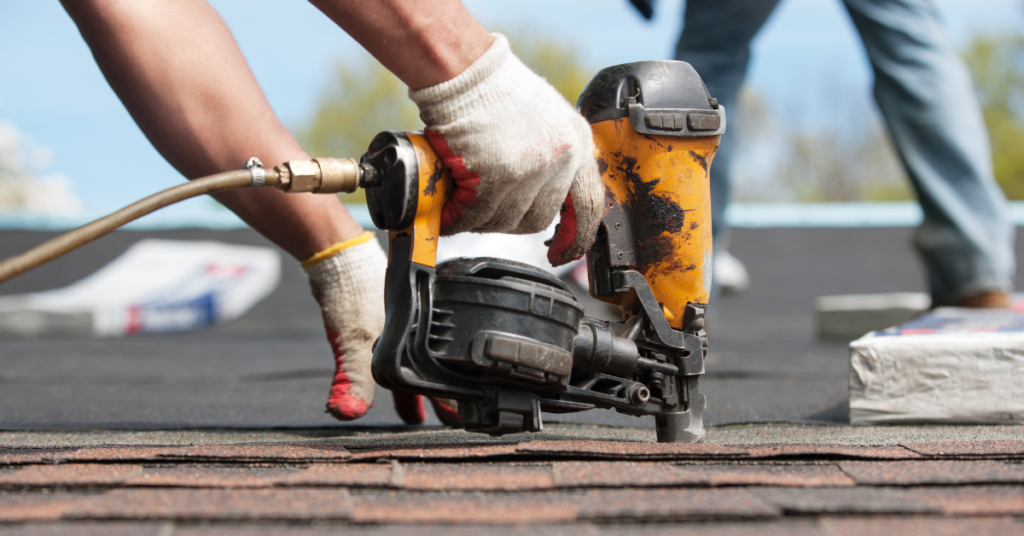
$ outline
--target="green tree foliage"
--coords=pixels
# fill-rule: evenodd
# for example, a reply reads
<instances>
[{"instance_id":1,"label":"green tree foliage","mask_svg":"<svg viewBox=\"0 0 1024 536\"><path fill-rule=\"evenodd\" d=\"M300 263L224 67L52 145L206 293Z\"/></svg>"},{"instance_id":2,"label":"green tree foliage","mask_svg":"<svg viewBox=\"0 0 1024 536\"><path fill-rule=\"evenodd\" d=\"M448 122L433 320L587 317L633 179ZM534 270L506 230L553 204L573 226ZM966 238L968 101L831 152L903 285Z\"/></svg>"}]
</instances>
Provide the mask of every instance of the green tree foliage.
<instances>
[{"instance_id":1,"label":"green tree foliage","mask_svg":"<svg viewBox=\"0 0 1024 536\"><path fill-rule=\"evenodd\" d=\"M335 76L321 96L313 116L304 127L298 129L298 137L308 152L314 156L358 157L365 151L373 136L382 130L419 130L423 128L416 106L408 99L406 86L372 57L365 55L357 60L339 62L335 67ZM524 63L547 80L573 104L594 71L584 66L576 49L553 38L537 36L526 32L508 32L508 36L513 50ZM342 197L347 202L364 202L362 191Z\"/></svg>"},{"instance_id":2,"label":"green tree foliage","mask_svg":"<svg viewBox=\"0 0 1024 536\"><path fill-rule=\"evenodd\" d=\"M879 129L871 128L862 135L851 139L836 129L828 129L820 131L800 131L791 133L789 152L779 167L779 175L790 189L796 201L824 202L871 201L894 201L911 199L911 194L908 188L887 135Z\"/></svg>"},{"instance_id":3,"label":"green tree foliage","mask_svg":"<svg viewBox=\"0 0 1024 536\"><path fill-rule=\"evenodd\" d=\"M524 31L517 32L505 32L516 55L530 68L543 77L565 97L573 106L586 84L597 70L584 65L577 48L553 38Z\"/></svg>"},{"instance_id":4,"label":"green tree foliage","mask_svg":"<svg viewBox=\"0 0 1024 536\"><path fill-rule=\"evenodd\" d=\"M321 95L313 117L304 128L299 130L298 137L308 152L313 156L351 157L357 158L364 153L374 135L383 130L420 130L422 126L416 106L408 99L406 86L378 62L368 55L358 60L349 62L339 62L335 67L335 76L328 87ZM341 198L347 202L365 202L365 196L361 189L352 194L342 194Z\"/></svg>"},{"instance_id":5,"label":"green tree foliage","mask_svg":"<svg viewBox=\"0 0 1024 536\"><path fill-rule=\"evenodd\" d=\"M790 201L878 201L911 199L912 195L889 140L871 112L858 105L837 103L833 118L822 126L809 127L798 122L781 122L768 105L748 90L739 104L745 116L740 128L738 155L762 145L775 143L779 148L775 168L754 178L746 188L741 184L735 189L738 200L755 201L785 200ZM1024 200L1024 35L1018 34L976 36L965 51L964 57L972 73L991 143L995 178L1009 199Z\"/></svg>"},{"instance_id":6,"label":"green tree foliage","mask_svg":"<svg viewBox=\"0 0 1024 536\"><path fill-rule=\"evenodd\" d=\"M992 148L994 172L997 180L1009 199L1024 199L1024 35L977 36L966 50L965 58L972 73L986 123Z\"/></svg>"},{"instance_id":7,"label":"green tree foliage","mask_svg":"<svg viewBox=\"0 0 1024 536\"><path fill-rule=\"evenodd\" d=\"M799 111L787 114L784 121L772 106L749 87L740 92L739 109L743 121L737 121L737 139L734 194L737 201L757 202L790 201L807 202L894 201L912 199L912 194L889 138L867 102L839 89L829 94L833 105L826 120L811 123ZM757 165L741 161L752 157Z\"/></svg>"}]
</instances>

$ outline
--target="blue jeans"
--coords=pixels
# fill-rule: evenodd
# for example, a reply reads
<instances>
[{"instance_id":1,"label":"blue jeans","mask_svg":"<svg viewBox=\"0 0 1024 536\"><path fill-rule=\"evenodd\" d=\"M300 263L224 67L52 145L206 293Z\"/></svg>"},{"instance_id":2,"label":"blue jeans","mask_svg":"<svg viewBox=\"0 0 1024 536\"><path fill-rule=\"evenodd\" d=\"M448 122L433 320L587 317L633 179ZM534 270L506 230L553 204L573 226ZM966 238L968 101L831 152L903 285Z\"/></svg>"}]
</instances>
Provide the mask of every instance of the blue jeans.
<instances>
[{"instance_id":1,"label":"blue jeans","mask_svg":"<svg viewBox=\"0 0 1024 536\"><path fill-rule=\"evenodd\" d=\"M930 0L842 0L864 43L874 74L874 96L885 119L897 151L916 192L925 217L915 236L915 245L925 264L933 304L947 304L984 291L1010 291L1015 270L1014 229L1006 216L1005 199L993 177L990 147L981 112L967 69L951 44L937 9ZM726 248L727 226L723 216L730 196L729 171L738 120L737 93L744 79L750 55L750 43L780 0L687 0L683 28L677 45L676 58L691 63L702 77L712 97L726 107L729 124L711 170L712 221L716 248Z\"/></svg>"}]
</instances>

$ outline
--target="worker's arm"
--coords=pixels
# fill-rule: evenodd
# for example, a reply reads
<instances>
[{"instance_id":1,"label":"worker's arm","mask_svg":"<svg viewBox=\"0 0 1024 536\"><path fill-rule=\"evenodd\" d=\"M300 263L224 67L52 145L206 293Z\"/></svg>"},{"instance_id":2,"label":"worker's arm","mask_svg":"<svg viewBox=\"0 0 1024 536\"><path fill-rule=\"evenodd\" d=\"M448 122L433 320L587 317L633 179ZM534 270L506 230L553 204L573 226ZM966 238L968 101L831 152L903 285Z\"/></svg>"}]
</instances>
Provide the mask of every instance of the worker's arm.
<instances>
[{"instance_id":1,"label":"worker's arm","mask_svg":"<svg viewBox=\"0 0 1024 536\"><path fill-rule=\"evenodd\" d=\"M106 78L155 148L178 170L189 179L241 167L250 156L258 156L268 168L287 160L309 157L275 115L221 17L203 0L178 0L171 2L143 2L132 0L63 0L64 7L78 26ZM363 231L334 196L318 196L314 194L286 194L269 188L225 192L215 197L249 224L297 258L305 259L335 243L358 236ZM144 169L124 171L144 178Z\"/></svg>"},{"instance_id":2,"label":"worker's arm","mask_svg":"<svg viewBox=\"0 0 1024 536\"><path fill-rule=\"evenodd\" d=\"M483 232L530 233L545 229L561 209L562 218L547 257L556 265L583 255L595 237L603 210L603 189L593 153L594 149L589 125L555 89L517 60L504 37L490 35L470 14L459 0L310 0L411 88L410 96L419 107L429 141L452 172L456 187L444 210L442 229L446 235L466 231Z\"/></svg>"},{"instance_id":3,"label":"worker's arm","mask_svg":"<svg viewBox=\"0 0 1024 536\"><path fill-rule=\"evenodd\" d=\"M314 0L318 6L412 88L433 144L451 168L457 184L443 223L448 231L534 232L547 226L569 193L571 201L563 209L563 222L552 249L556 263L582 254L593 238L601 209L601 187L591 155L592 143L585 122L558 93L512 56L505 42L498 42L475 21L458 0ZM108 80L148 138L173 166L190 178L236 168L250 156L259 156L266 165L308 157L273 113L224 22L205 1L137 2L126 0L63 0ZM257 230L300 259L361 231L337 200L330 197L256 190L223 193L217 198Z\"/></svg>"},{"instance_id":4,"label":"worker's arm","mask_svg":"<svg viewBox=\"0 0 1024 536\"><path fill-rule=\"evenodd\" d=\"M408 86L413 89L424 88L455 78L486 52L494 40L490 33L474 19L459 0L310 0L314 4Z\"/></svg>"},{"instance_id":5,"label":"worker's arm","mask_svg":"<svg viewBox=\"0 0 1024 536\"><path fill-rule=\"evenodd\" d=\"M204 0L145 1L133 0L63 0L108 80L148 138L170 163L188 178L239 168L250 156L258 156L266 166L309 157L274 114L222 19ZM262 234L303 262L320 309L336 364L327 409L334 416L345 421L360 417L372 406L375 386L370 369L373 341L384 327L383 286L386 257L377 242L363 233L334 195L289 194L269 189L248 189L222 193L217 198ZM273 21L267 21L266 38L277 38ZM127 173L144 176L144 170L123 170Z\"/></svg>"}]
</instances>

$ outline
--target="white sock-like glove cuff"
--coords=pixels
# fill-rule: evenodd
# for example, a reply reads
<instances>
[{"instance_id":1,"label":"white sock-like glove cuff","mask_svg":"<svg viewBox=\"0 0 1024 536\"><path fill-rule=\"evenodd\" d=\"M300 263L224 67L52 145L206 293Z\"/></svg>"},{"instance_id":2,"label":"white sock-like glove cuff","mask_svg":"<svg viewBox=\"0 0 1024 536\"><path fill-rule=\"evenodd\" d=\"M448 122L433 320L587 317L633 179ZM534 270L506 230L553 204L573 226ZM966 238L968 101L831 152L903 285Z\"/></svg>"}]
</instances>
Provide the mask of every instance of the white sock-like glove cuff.
<instances>
[{"instance_id":1,"label":"white sock-like glove cuff","mask_svg":"<svg viewBox=\"0 0 1024 536\"><path fill-rule=\"evenodd\" d=\"M512 52L506 36L499 34L491 34L496 39L489 49L463 72L453 79L422 89L409 91L409 98L420 107L422 119L428 124L447 123L453 112L456 113L471 100L482 97L471 93L476 89L486 92L490 92L489 88L477 88L486 80L511 60L528 70ZM464 95L469 98L465 99L456 98ZM430 116L430 120L422 116Z\"/></svg>"},{"instance_id":2,"label":"white sock-like glove cuff","mask_svg":"<svg viewBox=\"0 0 1024 536\"><path fill-rule=\"evenodd\" d=\"M351 304L371 304L383 310L383 287L384 277L387 266L387 257L371 232L367 233L349 242L358 242L345 247L339 247L335 253L328 250L319 254L322 258L314 257L302 263L314 292L319 289L345 298ZM338 245L345 246L346 242Z\"/></svg>"}]
</instances>

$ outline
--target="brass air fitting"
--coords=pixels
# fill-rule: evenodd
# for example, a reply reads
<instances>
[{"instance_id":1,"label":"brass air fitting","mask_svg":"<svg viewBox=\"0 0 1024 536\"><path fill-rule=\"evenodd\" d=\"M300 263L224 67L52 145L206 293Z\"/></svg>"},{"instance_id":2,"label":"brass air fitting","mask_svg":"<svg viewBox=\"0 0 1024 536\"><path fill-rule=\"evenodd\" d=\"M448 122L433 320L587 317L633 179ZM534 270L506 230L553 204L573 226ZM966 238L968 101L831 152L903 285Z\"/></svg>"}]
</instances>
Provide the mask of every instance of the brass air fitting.
<instances>
[{"instance_id":1,"label":"brass air fitting","mask_svg":"<svg viewBox=\"0 0 1024 536\"><path fill-rule=\"evenodd\" d=\"M360 165L355 159L349 158L336 159L332 158L317 158L312 160L301 160L286 162L274 168L280 175L278 188L290 193L310 192L315 193L352 193L358 188L361 174Z\"/></svg>"}]
</instances>

